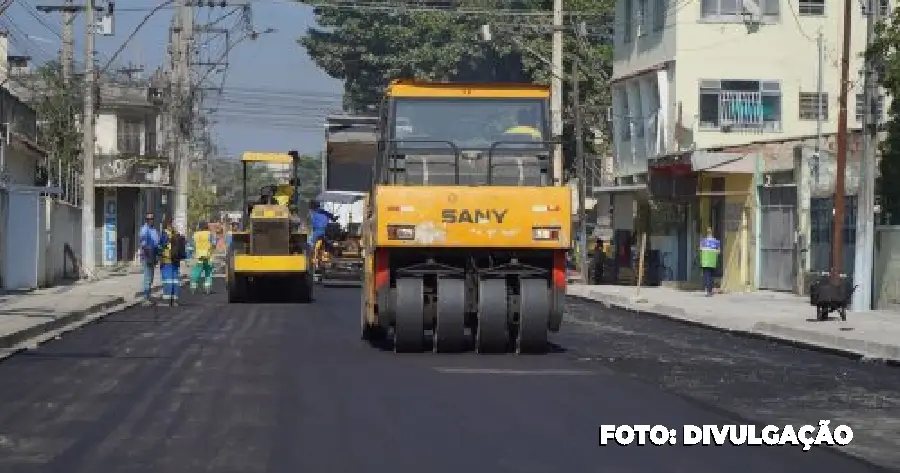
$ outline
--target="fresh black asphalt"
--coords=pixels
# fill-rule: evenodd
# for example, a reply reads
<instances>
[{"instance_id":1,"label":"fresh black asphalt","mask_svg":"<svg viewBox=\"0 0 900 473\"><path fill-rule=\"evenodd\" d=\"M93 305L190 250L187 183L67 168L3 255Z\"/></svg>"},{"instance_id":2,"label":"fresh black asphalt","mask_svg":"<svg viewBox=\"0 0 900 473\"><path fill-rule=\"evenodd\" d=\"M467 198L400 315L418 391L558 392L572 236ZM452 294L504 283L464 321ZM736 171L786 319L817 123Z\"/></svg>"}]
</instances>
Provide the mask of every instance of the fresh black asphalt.
<instances>
[{"instance_id":1,"label":"fresh black asphalt","mask_svg":"<svg viewBox=\"0 0 900 473\"><path fill-rule=\"evenodd\" d=\"M882 465L900 465L900 379L897 368L854 362L839 357L735 337L646 316L620 312L572 299L565 331L553 337L557 349L546 355L398 354L365 345L358 337L359 290L355 288L319 289L315 304L227 304L221 291L208 297L187 297L181 308L132 308L0 363L0 472L119 473L142 472L427 473L577 473L818 472L851 473L880 470L850 456L817 446L805 453L798 447L598 447L599 424L662 424L679 429L682 424L740 423L735 414L767 424L813 424L824 418L852 425L856 438L847 451Z\"/></svg>"}]
</instances>

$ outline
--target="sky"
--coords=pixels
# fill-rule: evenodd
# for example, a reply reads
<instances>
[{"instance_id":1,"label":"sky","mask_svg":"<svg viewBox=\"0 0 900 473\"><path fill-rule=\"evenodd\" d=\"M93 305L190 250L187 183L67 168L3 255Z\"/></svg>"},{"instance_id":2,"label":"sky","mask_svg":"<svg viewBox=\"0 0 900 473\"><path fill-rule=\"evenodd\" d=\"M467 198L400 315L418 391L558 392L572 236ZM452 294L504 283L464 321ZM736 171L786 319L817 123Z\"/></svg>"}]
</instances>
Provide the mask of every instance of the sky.
<instances>
[{"instance_id":1,"label":"sky","mask_svg":"<svg viewBox=\"0 0 900 473\"><path fill-rule=\"evenodd\" d=\"M245 151L263 151L278 152L292 150L313 154L320 152L324 144L324 116L340 110L342 84L319 69L296 41L314 22L312 8L286 0L250 0L253 29L261 33L272 28L272 33L260 34L256 40L247 39L236 44L227 54L227 65L222 73L208 66L195 66L199 76L205 76L205 86L223 86L223 94L208 90L204 103L214 121L213 136L221 157L236 157ZM39 13L37 5L61 5L63 0L15 0L13 5L0 17L0 28L10 32L11 54L30 55L38 64L58 57L61 40L61 13ZM111 68L137 66L145 67L144 77L148 77L164 61L168 40L168 31L174 9L164 7L152 15L119 55ZM103 66L134 30L162 0L121 0L116 3L114 36L96 36L99 66ZM201 62L221 59L226 51L224 37L207 34L196 37ZM195 7L195 23L202 25L213 22L235 8ZM84 55L83 42L84 28L80 14L75 25L75 60L83 64ZM216 23L215 27L230 28L241 23L241 12L235 12ZM232 40L243 35L241 30L235 30ZM105 0L97 0L97 5L105 5ZM85 0L76 0L75 4L83 4Z\"/></svg>"}]
</instances>

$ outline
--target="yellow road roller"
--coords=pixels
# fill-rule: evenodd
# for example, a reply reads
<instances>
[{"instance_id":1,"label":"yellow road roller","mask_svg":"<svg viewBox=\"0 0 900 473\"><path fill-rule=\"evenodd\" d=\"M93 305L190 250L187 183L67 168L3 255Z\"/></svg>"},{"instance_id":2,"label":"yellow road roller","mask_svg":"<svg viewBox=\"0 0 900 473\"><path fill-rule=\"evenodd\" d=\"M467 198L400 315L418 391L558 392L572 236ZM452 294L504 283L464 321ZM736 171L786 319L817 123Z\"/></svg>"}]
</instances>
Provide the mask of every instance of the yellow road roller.
<instances>
[{"instance_id":1,"label":"yellow road roller","mask_svg":"<svg viewBox=\"0 0 900 473\"><path fill-rule=\"evenodd\" d=\"M314 285L307 243L307 236L298 223L300 219L294 214L296 206L291 204L296 188L295 180L298 156L297 152L283 153L248 153L243 154L241 161L243 169L243 231L232 233L232 242L226 253L226 273L228 300L232 303L255 301L271 296L289 294L295 302L307 303L313 300ZM282 182L263 186L253 198L248 197L247 174L249 166L264 166L271 172L280 173Z\"/></svg>"},{"instance_id":2,"label":"yellow road roller","mask_svg":"<svg viewBox=\"0 0 900 473\"><path fill-rule=\"evenodd\" d=\"M380 113L379 155L372 170L374 185L366 199L364 229L365 266L360 323L362 338L372 343L392 343L395 352L412 352L430 348L435 352L456 352L474 347L479 353L514 351L518 353L546 352L549 332L557 332L561 324L566 287L566 253L571 244L571 190L553 183L549 119L549 87L531 84L432 83L401 80L388 85Z\"/></svg>"}]
</instances>

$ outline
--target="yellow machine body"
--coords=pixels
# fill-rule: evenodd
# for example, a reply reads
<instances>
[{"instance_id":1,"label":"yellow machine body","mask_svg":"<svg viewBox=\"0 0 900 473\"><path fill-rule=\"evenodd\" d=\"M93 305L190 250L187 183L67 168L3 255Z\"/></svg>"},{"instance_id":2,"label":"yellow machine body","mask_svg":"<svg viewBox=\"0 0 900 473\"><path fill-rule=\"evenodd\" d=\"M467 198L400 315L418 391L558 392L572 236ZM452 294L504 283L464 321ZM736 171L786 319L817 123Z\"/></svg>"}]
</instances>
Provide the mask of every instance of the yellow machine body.
<instances>
[{"instance_id":1,"label":"yellow machine body","mask_svg":"<svg viewBox=\"0 0 900 473\"><path fill-rule=\"evenodd\" d=\"M571 195L568 187L476 187L464 188L448 186L432 187L378 186L374 192L376 232L374 244L378 247L427 247L568 249L571 244Z\"/></svg>"},{"instance_id":2,"label":"yellow machine body","mask_svg":"<svg viewBox=\"0 0 900 473\"><path fill-rule=\"evenodd\" d=\"M388 85L380 113L379 156L373 171L374 186L365 200L366 213L363 228L364 282L360 324L363 338L372 341L391 335L395 352L426 349L424 333L431 331L434 352L456 351L472 342L478 352L503 351L513 345L518 353L545 350L549 332L557 332L561 324L566 286L566 255L572 244L572 194L569 186L553 184L549 119L549 87L534 84L434 83L399 80Z\"/></svg>"},{"instance_id":3,"label":"yellow machine body","mask_svg":"<svg viewBox=\"0 0 900 473\"><path fill-rule=\"evenodd\" d=\"M285 286L269 292L291 293L301 302L311 302L313 286L305 233L292 229L292 213L290 207L273 203L245 203L244 207L250 211L245 214L245 231L232 233L232 244L227 256L227 283L230 302L239 302L254 299L271 286ZM259 163L268 164L288 164L295 166L296 157L289 154L271 153L245 153L241 160L245 170L244 193L246 197L246 169L249 164Z\"/></svg>"}]
</instances>

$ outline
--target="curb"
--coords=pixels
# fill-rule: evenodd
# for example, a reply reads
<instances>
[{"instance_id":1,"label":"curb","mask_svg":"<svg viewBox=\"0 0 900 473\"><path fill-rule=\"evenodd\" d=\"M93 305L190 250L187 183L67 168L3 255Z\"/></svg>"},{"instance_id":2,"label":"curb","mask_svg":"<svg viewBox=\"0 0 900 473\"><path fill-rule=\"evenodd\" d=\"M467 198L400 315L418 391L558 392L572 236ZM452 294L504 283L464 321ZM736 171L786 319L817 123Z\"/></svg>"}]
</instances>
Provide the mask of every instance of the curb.
<instances>
[{"instance_id":1,"label":"curb","mask_svg":"<svg viewBox=\"0 0 900 473\"><path fill-rule=\"evenodd\" d=\"M69 312L51 320L8 334L0 335L0 349L10 349L23 342L46 333L79 321L93 314L107 310L113 307L124 303L126 298L119 296L110 296L110 299L93 305L87 308Z\"/></svg>"},{"instance_id":2,"label":"curb","mask_svg":"<svg viewBox=\"0 0 900 473\"><path fill-rule=\"evenodd\" d=\"M746 329L727 327L687 318L687 314L681 308L658 304L649 305L645 308L636 308L627 297L615 296L602 296L566 294L570 297L622 310L669 320L681 324L713 330L747 338L759 339L805 349L837 355L857 360L878 361L891 365L900 366L900 347L861 340L850 339L764 322L758 322Z\"/></svg>"},{"instance_id":3,"label":"curb","mask_svg":"<svg viewBox=\"0 0 900 473\"><path fill-rule=\"evenodd\" d=\"M0 362L16 354L26 350L35 348L44 343L88 324L96 322L104 317L135 306L143 302L143 291L136 291L135 297L110 296L110 300L102 302L81 310L71 312L52 320L10 334L0 335ZM162 291L162 285L155 285L152 290L152 294L157 295ZM186 280L182 280L181 285L184 286Z\"/></svg>"}]
</instances>

